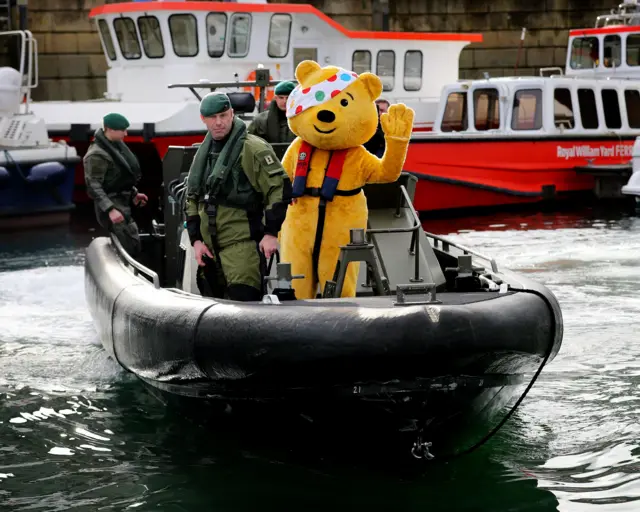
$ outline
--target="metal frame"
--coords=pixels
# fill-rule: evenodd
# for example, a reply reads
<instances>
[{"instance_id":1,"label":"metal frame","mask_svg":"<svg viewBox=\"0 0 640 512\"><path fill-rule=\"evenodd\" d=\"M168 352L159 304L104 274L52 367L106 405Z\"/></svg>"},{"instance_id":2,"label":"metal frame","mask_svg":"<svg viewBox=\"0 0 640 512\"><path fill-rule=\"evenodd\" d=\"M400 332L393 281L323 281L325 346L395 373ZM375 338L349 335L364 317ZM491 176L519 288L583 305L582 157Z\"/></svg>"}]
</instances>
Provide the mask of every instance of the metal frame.
<instances>
[{"instance_id":1,"label":"metal frame","mask_svg":"<svg viewBox=\"0 0 640 512\"><path fill-rule=\"evenodd\" d=\"M413 232L410 244L410 254L415 255L415 268L414 281L417 282L421 281L420 274L420 268L419 253L420 247L418 235L421 228L421 223L417 214L413 206L407 190L404 185L400 185L400 190L401 194L396 209L396 217L400 217L400 210L402 207L402 199L405 199L414 219L414 223L411 227L405 228L387 228L371 229L366 231L367 239L369 243L373 243L371 239L371 234L379 234L400 233ZM368 273L364 286L370 286ZM386 270L384 270L387 280Z\"/></svg>"},{"instance_id":2,"label":"metal frame","mask_svg":"<svg viewBox=\"0 0 640 512\"><path fill-rule=\"evenodd\" d=\"M38 87L38 43L30 30L12 30L10 31L0 32L1 37L18 35L20 38L20 69L18 70L21 76L21 83L20 90L21 96L20 101L23 95L25 97L24 106L24 114L29 113L29 105L31 101L31 89ZM24 79L26 73L26 83Z\"/></svg>"},{"instance_id":3,"label":"metal frame","mask_svg":"<svg viewBox=\"0 0 640 512\"><path fill-rule=\"evenodd\" d=\"M131 257L126 251L120 242L114 234L110 234L112 242L116 248L116 252L124 262L130 265L133 269L134 276L138 276L140 274L146 275L147 277L151 278L154 288L159 289L161 288L158 274L140 263Z\"/></svg>"},{"instance_id":4,"label":"metal frame","mask_svg":"<svg viewBox=\"0 0 640 512\"><path fill-rule=\"evenodd\" d=\"M465 255L469 254L477 257L490 263L493 274L499 272L497 263L492 257L480 253L460 244L451 241L443 237L427 232L425 232L426 237L434 240L434 248L438 248L438 242L442 243L442 250L450 254L449 247L454 247L462 251Z\"/></svg>"},{"instance_id":5,"label":"metal frame","mask_svg":"<svg viewBox=\"0 0 640 512\"><path fill-rule=\"evenodd\" d=\"M398 204L396 208L396 216L400 217L400 211L403 206L403 198L406 203L414 220L414 224L410 227L406 228L371 229L366 231L368 241L372 244L370 234L413 232L410 244L410 253L415 256L415 268L413 282L419 282L423 280L420 277L420 261L419 256L420 246L418 237L422 224L409 196L407 189L404 185L400 185L400 195ZM434 241L433 248L440 248L438 244L441 244L441 249L451 255L449 248L454 247L460 250L466 255L472 255L489 263L494 274L499 272L497 263L494 258L471 249L461 244L449 240L443 237L424 231L425 236ZM370 286L368 274L365 282L365 286Z\"/></svg>"}]
</instances>

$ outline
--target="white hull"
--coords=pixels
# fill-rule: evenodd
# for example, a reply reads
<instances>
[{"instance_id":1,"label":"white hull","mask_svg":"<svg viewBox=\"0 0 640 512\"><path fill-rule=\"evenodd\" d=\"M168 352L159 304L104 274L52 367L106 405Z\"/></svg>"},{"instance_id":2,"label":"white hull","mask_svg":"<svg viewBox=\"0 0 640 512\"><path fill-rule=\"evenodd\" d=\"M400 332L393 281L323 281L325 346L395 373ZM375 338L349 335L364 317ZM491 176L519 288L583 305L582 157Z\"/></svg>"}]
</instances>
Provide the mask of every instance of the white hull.
<instances>
[{"instance_id":1,"label":"white hull","mask_svg":"<svg viewBox=\"0 0 640 512\"><path fill-rule=\"evenodd\" d=\"M70 132L72 125L88 125L91 132L101 127L102 117L111 112L118 112L126 116L130 123L129 132L142 131L145 124L153 124L156 136L169 135L173 136L183 134L206 133L199 114L199 102L192 100L171 103L114 101L58 102L36 102L31 104L31 111L39 118L44 119L49 133L57 134ZM422 101L413 99L406 100L405 104L416 110L417 121L414 126L415 130L431 129L437 112L439 98Z\"/></svg>"},{"instance_id":2,"label":"white hull","mask_svg":"<svg viewBox=\"0 0 640 512\"><path fill-rule=\"evenodd\" d=\"M56 161L62 162L78 157L75 148L61 143L52 143L49 147L35 148L6 148L0 147L0 165L27 162L33 163L37 162Z\"/></svg>"}]
</instances>

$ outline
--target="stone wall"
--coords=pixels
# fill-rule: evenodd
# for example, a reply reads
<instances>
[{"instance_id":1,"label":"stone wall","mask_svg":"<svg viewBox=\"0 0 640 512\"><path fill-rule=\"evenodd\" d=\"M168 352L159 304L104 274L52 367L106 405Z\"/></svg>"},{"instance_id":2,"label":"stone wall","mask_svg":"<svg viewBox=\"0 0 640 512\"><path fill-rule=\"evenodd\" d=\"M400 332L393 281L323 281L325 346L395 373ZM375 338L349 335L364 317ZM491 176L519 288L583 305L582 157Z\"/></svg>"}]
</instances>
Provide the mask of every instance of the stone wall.
<instances>
[{"instance_id":1,"label":"stone wall","mask_svg":"<svg viewBox=\"0 0 640 512\"><path fill-rule=\"evenodd\" d=\"M33 91L33 100L83 100L102 97L106 89L106 62L95 26L88 17L91 8L113 2L108 0L28 0L28 27L38 41L39 51L39 87Z\"/></svg>"},{"instance_id":2,"label":"stone wall","mask_svg":"<svg viewBox=\"0 0 640 512\"><path fill-rule=\"evenodd\" d=\"M388 9L388 29L400 31L475 32L483 33L484 41L470 45L462 52L460 62L460 76L466 78L480 77L484 71L493 76L512 75L517 63L519 75L538 74L539 67L564 66L569 28L592 27L597 15L604 14L617 5L620 0L403 0L294 0L287 3L310 3L347 28L362 30L379 29L381 9ZM115 0L29 0L28 27L39 41L40 85L33 95L35 100L81 100L101 97L106 87L106 64L95 27L88 17L89 9ZM518 61L518 48L522 26L528 29Z\"/></svg>"}]
</instances>

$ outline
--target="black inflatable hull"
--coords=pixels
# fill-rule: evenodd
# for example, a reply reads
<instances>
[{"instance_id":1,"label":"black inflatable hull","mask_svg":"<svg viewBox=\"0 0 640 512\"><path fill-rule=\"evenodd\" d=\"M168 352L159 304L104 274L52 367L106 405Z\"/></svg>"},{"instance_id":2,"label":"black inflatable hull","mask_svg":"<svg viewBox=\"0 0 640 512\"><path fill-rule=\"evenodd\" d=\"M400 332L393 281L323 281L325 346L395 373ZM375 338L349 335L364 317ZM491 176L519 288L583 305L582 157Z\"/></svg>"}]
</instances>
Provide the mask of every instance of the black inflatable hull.
<instances>
[{"instance_id":1,"label":"black inflatable hull","mask_svg":"<svg viewBox=\"0 0 640 512\"><path fill-rule=\"evenodd\" d=\"M98 238L86 249L85 286L87 302L105 349L120 365L166 395L229 404L238 411L275 410L322 425L334 425L343 430L380 430L406 433L415 438L417 431L438 450L437 442L453 438L470 426L487 425L480 428L480 435L486 434L496 416L558 352L562 337L562 319L555 297L543 287L517 275L522 291L498 292L438 293L439 304L393 306L392 297L285 302L281 305L241 304L207 299L155 287L148 281L135 275L122 263L109 239Z\"/></svg>"}]
</instances>

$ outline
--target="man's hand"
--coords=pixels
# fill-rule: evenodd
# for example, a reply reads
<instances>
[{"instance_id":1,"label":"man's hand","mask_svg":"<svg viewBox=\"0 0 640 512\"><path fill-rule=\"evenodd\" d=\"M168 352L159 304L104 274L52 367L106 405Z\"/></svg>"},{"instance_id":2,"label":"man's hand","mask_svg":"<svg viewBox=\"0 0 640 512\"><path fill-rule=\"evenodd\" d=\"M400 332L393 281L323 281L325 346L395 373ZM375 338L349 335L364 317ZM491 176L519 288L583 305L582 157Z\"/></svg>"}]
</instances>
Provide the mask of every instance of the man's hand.
<instances>
[{"instance_id":1,"label":"man's hand","mask_svg":"<svg viewBox=\"0 0 640 512\"><path fill-rule=\"evenodd\" d=\"M124 221L125 219L121 212L115 208L110 210L108 214L110 219L112 223L117 224L118 224Z\"/></svg>"},{"instance_id":2,"label":"man's hand","mask_svg":"<svg viewBox=\"0 0 640 512\"><path fill-rule=\"evenodd\" d=\"M193 245L194 250L196 259L199 266L205 266L205 263L202 258L204 254L205 255L212 259L215 259L211 252L205 244L201 240L197 240Z\"/></svg>"},{"instance_id":3,"label":"man's hand","mask_svg":"<svg viewBox=\"0 0 640 512\"><path fill-rule=\"evenodd\" d=\"M148 201L148 197L145 194L141 193L137 193L133 200L134 205L136 206L140 205L141 206L145 206Z\"/></svg>"},{"instance_id":4,"label":"man's hand","mask_svg":"<svg viewBox=\"0 0 640 512\"><path fill-rule=\"evenodd\" d=\"M265 234L259 244L259 248L264 254L268 261L272 255L277 251L278 247L278 242L277 237L271 235Z\"/></svg>"}]
</instances>

